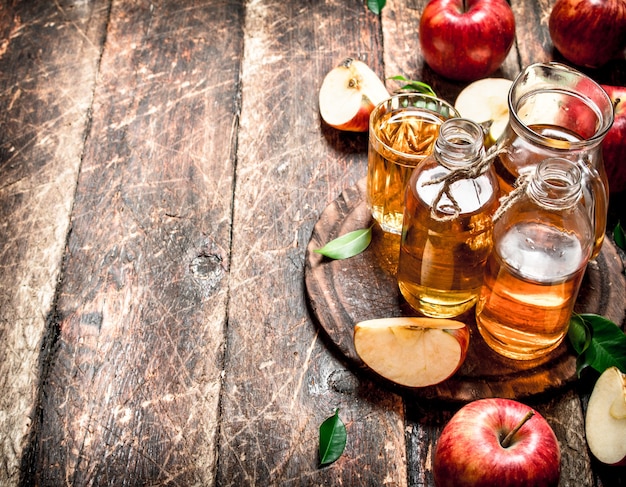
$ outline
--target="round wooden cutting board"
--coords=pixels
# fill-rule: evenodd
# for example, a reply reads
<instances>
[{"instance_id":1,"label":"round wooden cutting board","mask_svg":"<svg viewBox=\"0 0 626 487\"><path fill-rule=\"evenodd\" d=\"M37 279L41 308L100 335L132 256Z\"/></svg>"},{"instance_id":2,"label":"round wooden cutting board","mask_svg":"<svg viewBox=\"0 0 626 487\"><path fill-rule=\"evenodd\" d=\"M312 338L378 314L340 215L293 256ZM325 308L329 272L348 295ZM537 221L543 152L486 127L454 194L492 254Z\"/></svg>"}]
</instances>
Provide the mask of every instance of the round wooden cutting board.
<instances>
[{"instance_id":1,"label":"round wooden cutting board","mask_svg":"<svg viewBox=\"0 0 626 487\"><path fill-rule=\"evenodd\" d=\"M417 315L404 300L397 287L396 271L400 237L384 233L378 225L374 225L372 243L362 254L343 260L332 260L314 252L330 241L353 230L367 228L374 223L365 201L365 180L360 180L358 184L346 190L325 209L315 227L306 252L305 281L309 305L313 316L330 340L353 367L361 371L370 372L355 352L353 341L353 328L357 322L376 318ZM510 360L495 353L485 344L476 327L473 310L457 318L470 326L471 336L469 349L465 362L454 376L435 386L424 388L404 388L385 383L402 393L415 394L425 398L464 402L487 397L520 398L539 394L560 388L576 380L576 359L567 339L552 353L540 360L531 362ZM618 324L623 323L626 300L626 285L623 272L623 263L613 244L607 238L597 259L589 264L577 301L575 311L602 315ZM387 381L376 376L382 383Z\"/></svg>"}]
</instances>

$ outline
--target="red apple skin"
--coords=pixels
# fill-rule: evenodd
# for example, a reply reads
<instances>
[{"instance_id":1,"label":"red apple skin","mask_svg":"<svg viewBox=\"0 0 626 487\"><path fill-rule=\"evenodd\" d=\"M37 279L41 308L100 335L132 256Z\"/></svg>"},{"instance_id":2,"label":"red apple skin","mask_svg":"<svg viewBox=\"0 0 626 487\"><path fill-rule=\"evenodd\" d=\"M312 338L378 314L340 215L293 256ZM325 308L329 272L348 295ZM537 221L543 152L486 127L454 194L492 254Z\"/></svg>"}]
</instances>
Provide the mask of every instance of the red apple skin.
<instances>
[{"instance_id":1,"label":"red apple skin","mask_svg":"<svg viewBox=\"0 0 626 487\"><path fill-rule=\"evenodd\" d=\"M600 67L619 55L626 45L626 2L622 0L557 0L552 9L549 19L549 31L554 47L569 61L580 66L595 68Z\"/></svg>"},{"instance_id":2,"label":"red apple skin","mask_svg":"<svg viewBox=\"0 0 626 487\"><path fill-rule=\"evenodd\" d=\"M614 122L602 143L602 149L605 169L609 183L609 190L611 194L622 192L626 189L626 87L613 86L607 85L601 85L605 90L614 104Z\"/></svg>"},{"instance_id":3,"label":"red apple skin","mask_svg":"<svg viewBox=\"0 0 626 487\"><path fill-rule=\"evenodd\" d=\"M466 487L491 486L506 487L529 486L540 487L557 485L560 477L560 448L555 434L545 419L537 412L520 428L509 447L505 449L500 442L525 416L532 408L517 401L500 398L479 399L463 406L452 418L444 428L437 443L434 460L434 476L436 487Z\"/></svg>"},{"instance_id":4,"label":"red apple skin","mask_svg":"<svg viewBox=\"0 0 626 487\"><path fill-rule=\"evenodd\" d=\"M453 80L473 81L491 74L501 66L512 46L515 36L515 19L510 5L504 0L431 0L424 9L420 20L419 37L423 55L426 62L436 73Z\"/></svg>"}]
</instances>

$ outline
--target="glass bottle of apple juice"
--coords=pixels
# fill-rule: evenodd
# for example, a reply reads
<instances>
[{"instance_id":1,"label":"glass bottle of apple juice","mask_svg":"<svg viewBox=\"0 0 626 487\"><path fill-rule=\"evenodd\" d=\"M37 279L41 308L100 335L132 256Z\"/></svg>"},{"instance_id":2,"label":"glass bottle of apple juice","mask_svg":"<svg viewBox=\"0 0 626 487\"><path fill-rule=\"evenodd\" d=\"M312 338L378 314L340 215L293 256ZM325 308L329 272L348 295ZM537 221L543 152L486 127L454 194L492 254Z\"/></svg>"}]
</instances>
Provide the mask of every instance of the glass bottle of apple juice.
<instances>
[{"instance_id":1,"label":"glass bottle of apple juice","mask_svg":"<svg viewBox=\"0 0 626 487\"><path fill-rule=\"evenodd\" d=\"M592 216L595 232L595 240L592 259L599 254L605 236L609 199L609 187L601 150L602 142L614 121L613 106L608 94L600 85L583 73L559 63L537 63L526 67L513 82L508 97L509 123L496 143L498 156L494 161L494 167L498 176L501 196L508 194L513 189L518 176L530 173L538 163L547 158L557 157L578 162L582 171L583 198L585 207Z\"/></svg>"},{"instance_id":2,"label":"glass bottle of apple juice","mask_svg":"<svg viewBox=\"0 0 626 487\"><path fill-rule=\"evenodd\" d=\"M529 360L541 357L557 347L566 335L579 288L594 246L594 228L592 217L583 202L582 179L582 167L576 162L562 158L550 158L540 162L528 179L528 183L519 185L519 190L502 203L501 210L495 215L493 233L494 247L486 265L484 282L476 307L476 319L479 331L488 345L497 352L512 359Z\"/></svg>"},{"instance_id":3,"label":"glass bottle of apple juice","mask_svg":"<svg viewBox=\"0 0 626 487\"><path fill-rule=\"evenodd\" d=\"M498 192L497 179L490 162L485 156L482 127L468 120L457 118L443 122L432 154L417 166L411 177L405 193L405 204L397 279L400 291L408 303L417 311L427 316L443 318L455 317L470 309L474 304L482 284L484 265L492 247L492 217L498 206Z\"/></svg>"}]
</instances>

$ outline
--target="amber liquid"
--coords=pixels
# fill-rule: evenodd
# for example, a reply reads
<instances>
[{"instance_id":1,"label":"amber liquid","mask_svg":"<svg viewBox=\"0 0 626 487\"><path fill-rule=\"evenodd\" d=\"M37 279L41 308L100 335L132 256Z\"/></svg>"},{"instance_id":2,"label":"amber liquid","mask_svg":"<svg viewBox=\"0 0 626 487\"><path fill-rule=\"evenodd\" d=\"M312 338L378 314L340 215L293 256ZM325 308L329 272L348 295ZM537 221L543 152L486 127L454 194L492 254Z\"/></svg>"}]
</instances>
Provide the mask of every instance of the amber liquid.
<instances>
[{"instance_id":1,"label":"amber liquid","mask_svg":"<svg viewBox=\"0 0 626 487\"><path fill-rule=\"evenodd\" d=\"M370 134L369 140L367 186L367 200L373 216L385 231L397 234L401 234L404 206L404 193L413 169L421 160L432 152L440 127L444 119L436 114L416 107L409 106L384 113L375 123L373 129L379 140Z\"/></svg>"},{"instance_id":2,"label":"amber liquid","mask_svg":"<svg viewBox=\"0 0 626 487\"><path fill-rule=\"evenodd\" d=\"M510 358L521 360L531 360L541 357L557 347L566 335L570 319L587 263L578 239L541 222L522 221L516 224L496 246L487 262L484 283L476 307L476 319L479 331L488 345L497 352Z\"/></svg>"},{"instance_id":3,"label":"amber liquid","mask_svg":"<svg viewBox=\"0 0 626 487\"><path fill-rule=\"evenodd\" d=\"M549 139L552 147L544 148L532 144L520 137L510 129L506 133L506 138L502 144L508 148L506 152L498 156L494 161L494 166L498 179L501 196L507 195L513 188L515 181L520 174L530 171L536 165L543 160L550 157L567 157L567 151L571 146L571 142L578 142L585 140L574 132L557 125L529 125L530 130ZM588 181L584 184L591 188L595 189L595 201L591 203L585 203L593 207L595 235L592 259L596 257L600 251L605 235L607 219L608 197L606 191L608 185L603 165L599 169L600 180L595 183ZM573 157L581 156L575 153ZM583 175L583 180L587 176Z\"/></svg>"},{"instance_id":4,"label":"amber liquid","mask_svg":"<svg viewBox=\"0 0 626 487\"><path fill-rule=\"evenodd\" d=\"M448 221L432 218L430 206L439 185L422 186L422 181L431 178L426 170L407 190L405 216L401 244L398 271L398 285L403 296L414 309L427 316L443 318L455 317L470 309L474 305L482 283L485 262L492 248L492 215L498 203L494 179L482 176L474 180L463 180L455 182L451 187L462 210L458 217ZM445 209L447 198L442 200L441 208Z\"/></svg>"}]
</instances>

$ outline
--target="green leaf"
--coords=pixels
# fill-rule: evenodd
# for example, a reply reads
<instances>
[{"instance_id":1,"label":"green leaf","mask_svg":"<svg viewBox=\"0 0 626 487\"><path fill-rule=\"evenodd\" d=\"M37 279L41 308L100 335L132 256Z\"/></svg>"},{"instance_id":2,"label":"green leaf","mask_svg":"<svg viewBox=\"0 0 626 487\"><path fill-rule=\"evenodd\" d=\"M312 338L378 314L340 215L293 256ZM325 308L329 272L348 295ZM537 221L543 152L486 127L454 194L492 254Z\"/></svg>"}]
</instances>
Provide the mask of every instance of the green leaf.
<instances>
[{"instance_id":1,"label":"green leaf","mask_svg":"<svg viewBox=\"0 0 626 487\"><path fill-rule=\"evenodd\" d=\"M429 95L436 97L436 94L432 88L428 84L421 81L414 80L410 80L401 75L397 75L389 78L389 79L397 81L401 81L407 83L401 87L400 90L408 90Z\"/></svg>"},{"instance_id":2,"label":"green leaf","mask_svg":"<svg viewBox=\"0 0 626 487\"><path fill-rule=\"evenodd\" d=\"M601 316L594 314L581 314L575 316L569 323L575 328L571 335L567 332L574 348L579 351L581 343L581 333L575 330L579 325L578 320L582 320L592 336L587 347L582 346L582 352L577 359L577 371L579 375L581 370L588 366L600 373L613 365L626 374L626 335L615 323Z\"/></svg>"},{"instance_id":3,"label":"green leaf","mask_svg":"<svg viewBox=\"0 0 626 487\"><path fill-rule=\"evenodd\" d=\"M370 244L372 237L372 227L369 228L352 231L329 242L320 249L315 249L316 252L333 259L345 259L363 252Z\"/></svg>"},{"instance_id":4,"label":"green leaf","mask_svg":"<svg viewBox=\"0 0 626 487\"><path fill-rule=\"evenodd\" d=\"M386 0L367 0L367 5L370 11L377 15L379 15L384 7L386 3Z\"/></svg>"},{"instance_id":5,"label":"green leaf","mask_svg":"<svg viewBox=\"0 0 626 487\"><path fill-rule=\"evenodd\" d=\"M338 413L339 409L336 409L334 415L328 418L320 425L319 432L319 449L320 465L323 466L334 462L341 456L345 448L347 436L346 429L344 424L339 417Z\"/></svg>"},{"instance_id":6,"label":"green leaf","mask_svg":"<svg viewBox=\"0 0 626 487\"><path fill-rule=\"evenodd\" d=\"M582 354L589 346L591 344L592 334L584 319L579 315L573 315L570 321L568 332L568 337L577 354Z\"/></svg>"},{"instance_id":7,"label":"green leaf","mask_svg":"<svg viewBox=\"0 0 626 487\"><path fill-rule=\"evenodd\" d=\"M624 250L626 250L626 234L620 222L618 222L614 230L614 240L617 246Z\"/></svg>"}]
</instances>

